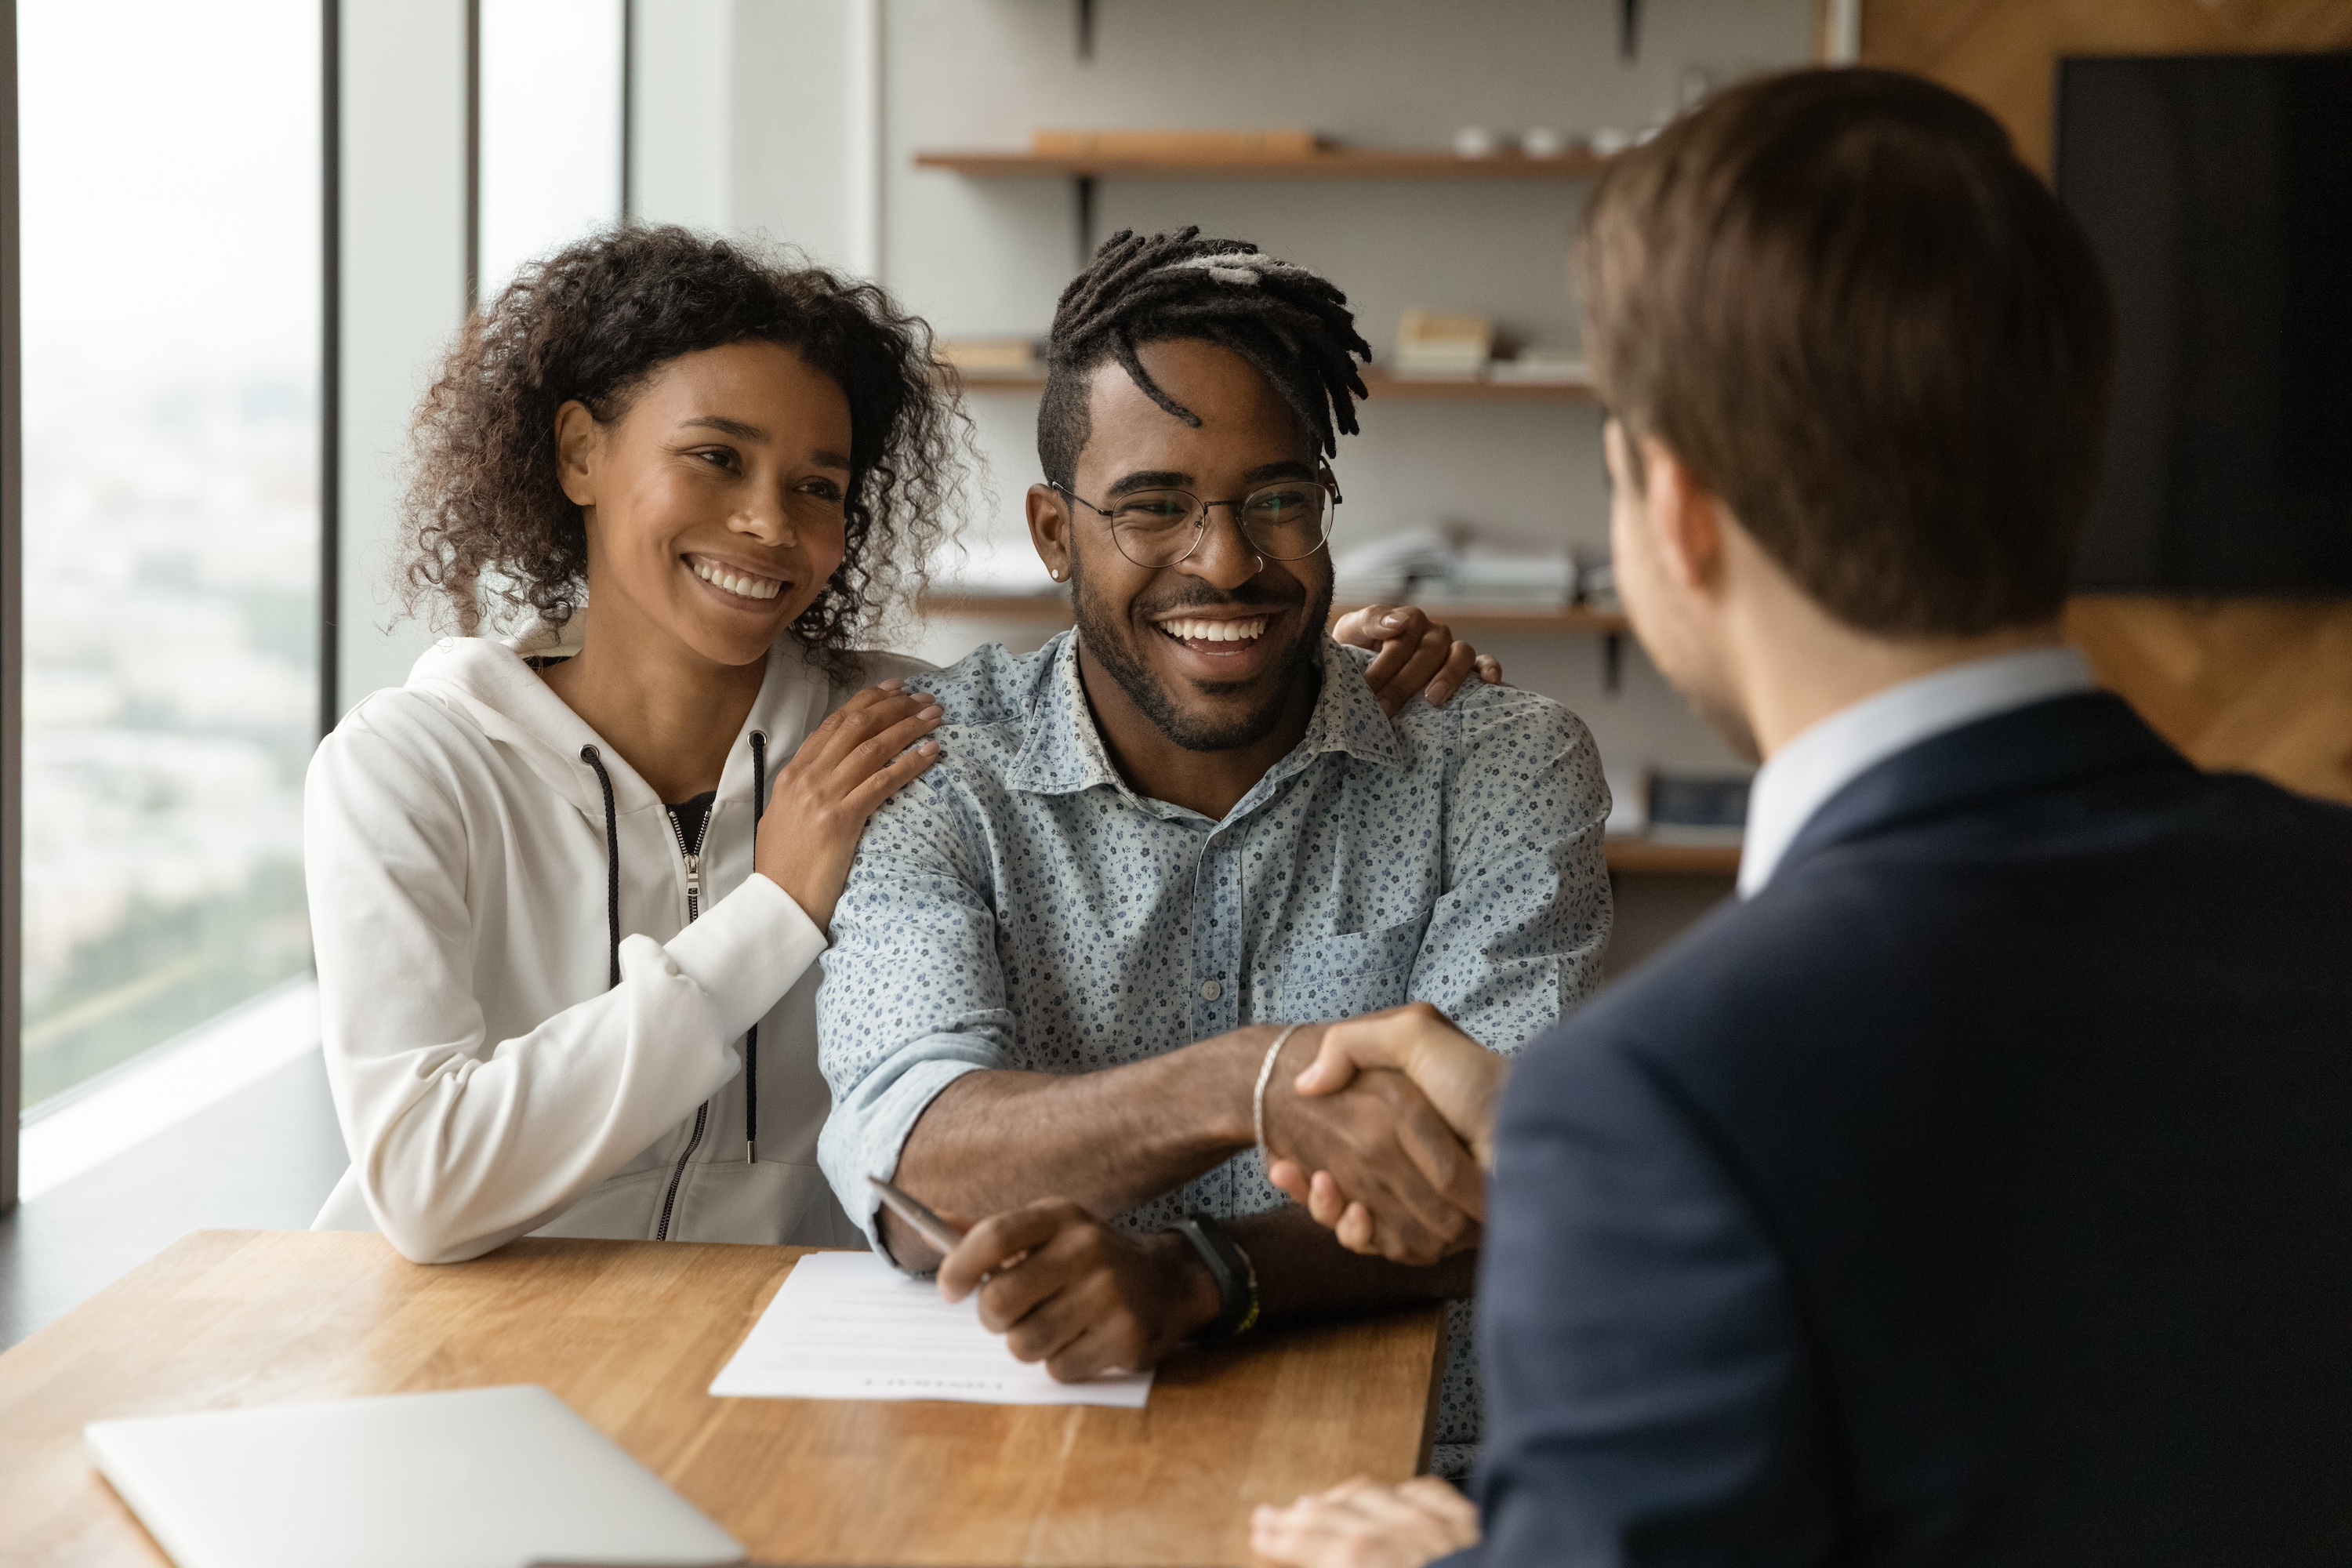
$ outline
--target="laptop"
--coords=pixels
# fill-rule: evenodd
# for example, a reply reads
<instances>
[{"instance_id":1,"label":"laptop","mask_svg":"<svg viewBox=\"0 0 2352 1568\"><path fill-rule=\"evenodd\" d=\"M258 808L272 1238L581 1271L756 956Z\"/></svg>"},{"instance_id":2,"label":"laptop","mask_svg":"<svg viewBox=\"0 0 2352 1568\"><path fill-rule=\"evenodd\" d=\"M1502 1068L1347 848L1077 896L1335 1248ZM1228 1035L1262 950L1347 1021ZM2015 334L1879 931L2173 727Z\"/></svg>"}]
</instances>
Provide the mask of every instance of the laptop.
<instances>
[{"instance_id":1,"label":"laptop","mask_svg":"<svg viewBox=\"0 0 2352 1568\"><path fill-rule=\"evenodd\" d=\"M742 1562L740 1545L545 1389L520 1385L95 1422L85 1427L85 1445L97 1468L179 1568L512 1568L549 1561L693 1568Z\"/></svg>"}]
</instances>

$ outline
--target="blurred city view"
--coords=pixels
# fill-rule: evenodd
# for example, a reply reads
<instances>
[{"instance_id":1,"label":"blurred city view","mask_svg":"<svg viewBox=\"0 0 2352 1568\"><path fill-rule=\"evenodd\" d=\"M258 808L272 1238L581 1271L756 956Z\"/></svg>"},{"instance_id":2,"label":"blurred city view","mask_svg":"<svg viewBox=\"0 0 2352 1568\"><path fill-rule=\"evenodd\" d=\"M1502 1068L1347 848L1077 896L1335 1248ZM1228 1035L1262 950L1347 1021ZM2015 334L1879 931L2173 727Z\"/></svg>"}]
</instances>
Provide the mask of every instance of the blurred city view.
<instances>
[{"instance_id":1,"label":"blurred city view","mask_svg":"<svg viewBox=\"0 0 2352 1568\"><path fill-rule=\"evenodd\" d=\"M300 863L300 780L316 733L317 416L313 385L258 380L142 387L139 404L121 409L122 388L76 387L71 407L28 400L26 509L24 969L26 1101L32 1104L305 969L309 954ZM113 405L120 412L101 420L72 413Z\"/></svg>"},{"instance_id":2,"label":"blurred city view","mask_svg":"<svg viewBox=\"0 0 2352 1568\"><path fill-rule=\"evenodd\" d=\"M308 969L310 954L300 867L300 791L318 713L320 130L318 7L300 0L26 0L19 6L25 449L23 1025L25 1102L29 1108Z\"/></svg>"}]
</instances>

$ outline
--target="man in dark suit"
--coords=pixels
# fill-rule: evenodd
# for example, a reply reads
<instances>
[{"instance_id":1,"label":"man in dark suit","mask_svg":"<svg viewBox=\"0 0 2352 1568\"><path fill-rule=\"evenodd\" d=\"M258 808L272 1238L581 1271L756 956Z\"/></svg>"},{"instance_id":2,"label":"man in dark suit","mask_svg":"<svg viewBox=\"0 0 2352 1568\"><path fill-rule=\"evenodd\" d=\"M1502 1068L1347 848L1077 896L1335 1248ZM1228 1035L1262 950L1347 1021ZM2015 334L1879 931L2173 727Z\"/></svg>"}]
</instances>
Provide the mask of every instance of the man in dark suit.
<instances>
[{"instance_id":1,"label":"man in dark suit","mask_svg":"<svg viewBox=\"0 0 2352 1568\"><path fill-rule=\"evenodd\" d=\"M1484 1563L2352 1563L2352 814L2242 776L2200 774L2109 694L2059 640L2070 557L2095 480L2111 357L2104 287L2074 226L1981 110L1917 79L1854 71L1799 73L1727 92L1612 168L1589 206L1578 253L1593 361L1609 405L1615 560L1629 614L1656 663L1727 735L1760 758L1738 900L1529 1049L1510 1082L1426 1008L1334 1026L1300 1089L1329 1089L1360 1067L1408 1069L1493 1167L1478 1300L1489 1421L1474 1513L1433 1484L1349 1487L1257 1518L1258 1551L1289 1563L1411 1564L1464 1547ZM1325 1176L1278 1176L1357 1247L1375 1224Z\"/></svg>"}]
</instances>

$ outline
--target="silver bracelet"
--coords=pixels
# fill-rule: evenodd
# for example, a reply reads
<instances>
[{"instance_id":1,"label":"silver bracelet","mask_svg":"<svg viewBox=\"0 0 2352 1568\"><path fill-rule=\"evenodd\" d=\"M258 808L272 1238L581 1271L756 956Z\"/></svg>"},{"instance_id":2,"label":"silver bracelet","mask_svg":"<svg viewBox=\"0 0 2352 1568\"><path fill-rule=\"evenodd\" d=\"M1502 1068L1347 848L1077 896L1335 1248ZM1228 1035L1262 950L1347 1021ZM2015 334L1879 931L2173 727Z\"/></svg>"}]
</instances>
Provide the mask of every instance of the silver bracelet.
<instances>
[{"instance_id":1,"label":"silver bracelet","mask_svg":"<svg viewBox=\"0 0 2352 1568\"><path fill-rule=\"evenodd\" d=\"M1256 1144L1261 1159L1262 1170L1271 1165L1272 1157L1266 1146L1265 1114L1265 1093L1279 1053L1290 1037L1301 1025L1290 1024L1281 1029L1265 1054L1256 1079L1253 1098L1253 1121Z\"/></svg>"}]
</instances>

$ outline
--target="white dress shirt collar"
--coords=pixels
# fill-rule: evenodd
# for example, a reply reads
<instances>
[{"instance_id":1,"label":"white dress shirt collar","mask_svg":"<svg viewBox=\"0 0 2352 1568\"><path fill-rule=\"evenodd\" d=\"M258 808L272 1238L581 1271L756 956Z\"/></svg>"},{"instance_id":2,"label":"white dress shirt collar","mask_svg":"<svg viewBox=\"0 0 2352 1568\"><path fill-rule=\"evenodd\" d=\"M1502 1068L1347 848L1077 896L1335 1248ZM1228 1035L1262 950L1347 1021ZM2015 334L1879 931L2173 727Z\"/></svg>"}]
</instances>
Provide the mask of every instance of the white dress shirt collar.
<instances>
[{"instance_id":1,"label":"white dress shirt collar","mask_svg":"<svg viewBox=\"0 0 2352 1568\"><path fill-rule=\"evenodd\" d=\"M1893 754L1946 731L2043 700L2092 689L2095 682L2081 654L2067 647L2041 647L1970 661L1901 683L1835 711L1803 731L1759 769L1751 788L1738 886L1741 898L1752 897L1768 884L1792 843L1815 812L1849 782Z\"/></svg>"}]
</instances>

